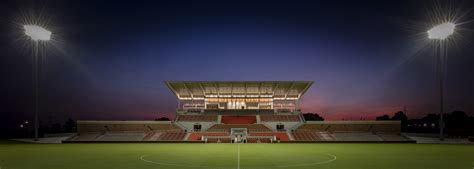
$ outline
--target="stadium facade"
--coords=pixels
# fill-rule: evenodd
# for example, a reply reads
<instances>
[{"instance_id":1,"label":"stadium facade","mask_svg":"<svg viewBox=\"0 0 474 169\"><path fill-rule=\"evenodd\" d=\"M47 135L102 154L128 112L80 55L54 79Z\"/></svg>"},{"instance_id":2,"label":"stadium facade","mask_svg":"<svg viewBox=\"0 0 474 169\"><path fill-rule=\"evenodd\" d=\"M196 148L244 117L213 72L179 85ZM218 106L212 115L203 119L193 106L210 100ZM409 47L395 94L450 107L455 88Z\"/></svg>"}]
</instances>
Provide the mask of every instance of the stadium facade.
<instances>
[{"instance_id":1,"label":"stadium facade","mask_svg":"<svg viewBox=\"0 0 474 169\"><path fill-rule=\"evenodd\" d=\"M312 81L165 81L166 85L177 98L178 102L175 117L172 121L78 121L78 134L63 142L189 142L206 143L215 142L219 143L304 142L414 142L400 133L400 121L305 121L298 106L298 102L313 83Z\"/></svg>"},{"instance_id":2,"label":"stadium facade","mask_svg":"<svg viewBox=\"0 0 474 169\"><path fill-rule=\"evenodd\" d=\"M177 96L179 104L177 109L183 112L194 112L217 111L223 112L231 110L261 110L265 111L272 110L275 112L293 112L297 111L297 102L310 86L314 82L308 81L253 81L249 82L243 81L219 81L215 82L209 81L192 81L188 82L180 81L167 81L166 84L172 92Z\"/></svg>"}]
</instances>

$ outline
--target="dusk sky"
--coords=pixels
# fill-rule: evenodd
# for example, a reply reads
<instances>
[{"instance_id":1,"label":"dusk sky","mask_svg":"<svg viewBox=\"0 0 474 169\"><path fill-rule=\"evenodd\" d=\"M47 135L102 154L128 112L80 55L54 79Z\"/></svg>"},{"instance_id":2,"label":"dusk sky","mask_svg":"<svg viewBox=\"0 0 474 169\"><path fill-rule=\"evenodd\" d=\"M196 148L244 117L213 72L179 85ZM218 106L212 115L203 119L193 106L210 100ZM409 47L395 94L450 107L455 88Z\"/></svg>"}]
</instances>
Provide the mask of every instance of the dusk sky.
<instances>
[{"instance_id":1,"label":"dusk sky","mask_svg":"<svg viewBox=\"0 0 474 169\"><path fill-rule=\"evenodd\" d=\"M322 1L318 2L294 1L100 1L18 1L0 1L1 42L0 49L0 109L3 119L31 119L33 115L34 93L33 68L33 58L27 42L20 42L23 29L16 24L21 23L22 13L42 13L51 20L50 26L57 41L48 46L43 59L41 77L41 120L62 120L68 116L74 119L149 120L163 116L173 117L177 104L177 99L163 83L167 80L225 81L300 80L314 81L313 85L301 99L301 109L305 112L314 112L330 120L353 119L373 119L379 115L393 113L407 107L409 118L418 118L430 113L438 113L438 84L436 70L436 53L431 48L420 50L427 27L423 27L426 23L430 24L427 17L435 1ZM463 24L463 39L449 49L446 77L446 112L461 110L474 115L474 51L473 36L474 24ZM460 11L474 8L473 1L453 1ZM469 13L462 20L474 20L473 14Z\"/></svg>"}]
</instances>

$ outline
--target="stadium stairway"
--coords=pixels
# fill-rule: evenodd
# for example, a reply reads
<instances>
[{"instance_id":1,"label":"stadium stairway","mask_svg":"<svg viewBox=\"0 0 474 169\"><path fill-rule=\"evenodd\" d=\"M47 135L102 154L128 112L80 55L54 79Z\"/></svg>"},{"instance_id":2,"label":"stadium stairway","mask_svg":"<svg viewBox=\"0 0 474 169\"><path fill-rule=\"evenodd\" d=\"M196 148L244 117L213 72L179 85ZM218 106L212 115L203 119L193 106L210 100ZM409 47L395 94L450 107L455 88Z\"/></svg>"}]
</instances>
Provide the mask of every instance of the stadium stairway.
<instances>
[{"instance_id":1,"label":"stadium stairway","mask_svg":"<svg viewBox=\"0 0 474 169\"><path fill-rule=\"evenodd\" d=\"M186 135L186 133L182 132L168 132L161 134L158 138L159 141L183 141Z\"/></svg>"},{"instance_id":2,"label":"stadium stairway","mask_svg":"<svg viewBox=\"0 0 474 169\"><path fill-rule=\"evenodd\" d=\"M158 139L161 135L163 132L151 132L147 134L143 139L143 141L154 141L158 140Z\"/></svg>"},{"instance_id":3,"label":"stadium stairway","mask_svg":"<svg viewBox=\"0 0 474 169\"><path fill-rule=\"evenodd\" d=\"M184 136L183 140L188 140L189 136L190 138L191 133L189 132L187 134L186 132L185 138Z\"/></svg>"},{"instance_id":4,"label":"stadium stairway","mask_svg":"<svg viewBox=\"0 0 474 169\"><path fill-rule=\"evenodd\" d=\"M288 131L287 130L287 134L289 138L289 140L293 141L294 140L295 140L294 136Z\"/></svg>"}]
</instances>

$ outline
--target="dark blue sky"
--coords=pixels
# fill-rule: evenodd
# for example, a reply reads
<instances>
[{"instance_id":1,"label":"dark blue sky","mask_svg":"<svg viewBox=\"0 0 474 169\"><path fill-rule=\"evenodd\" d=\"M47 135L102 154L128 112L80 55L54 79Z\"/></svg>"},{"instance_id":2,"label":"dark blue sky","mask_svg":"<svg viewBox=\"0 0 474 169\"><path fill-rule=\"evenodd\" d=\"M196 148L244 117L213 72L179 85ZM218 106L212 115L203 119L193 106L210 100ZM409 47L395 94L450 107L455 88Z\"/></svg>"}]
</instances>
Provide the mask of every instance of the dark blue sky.
<instances>
[{"instance_id":1,"label":"dark blue sky","mask_svg":"<svg viewBox=\"0 0 474 169\"><path fill-rule=\"evenodd\" d=\"M45 15L50 17L53 32L60 41L55 42L56 48L49 47L43 61L41 107L44 120L55 120L70 117L77 119L151 119L162 116L172 116L176 105L176 99L164 84L164 80L313 80L314 84L301 101L303 111L319 113L328 119L371 119L378 115L395 112L407 107L409 117L419 117L429 113L437 113L437 83L434 53L427 49L415 54L420 44L420 37L414 36L425 31L420 22L425 20L433 1L362 1L314 2L298 1L70 1L35 1L27 3L19 0L1 2L0 8L2 15L1 44L1 112L8 117L18 119L30 117L33 103L32 59L26 48L18 45L18 31L14 24L22 11L36 11L43 7ZM474 102L474 61L472 43L465 41L473 38L470 30L463 34L464 44L450 48L446 85L447 111L462 110L472 114ZM458 1L462 8L472 9L474 5L468 1ZM465 24L462 28L471 29L473 25ZM464 20L472 20L474 15L470 14Z\"/></svg>"}]
</instances>

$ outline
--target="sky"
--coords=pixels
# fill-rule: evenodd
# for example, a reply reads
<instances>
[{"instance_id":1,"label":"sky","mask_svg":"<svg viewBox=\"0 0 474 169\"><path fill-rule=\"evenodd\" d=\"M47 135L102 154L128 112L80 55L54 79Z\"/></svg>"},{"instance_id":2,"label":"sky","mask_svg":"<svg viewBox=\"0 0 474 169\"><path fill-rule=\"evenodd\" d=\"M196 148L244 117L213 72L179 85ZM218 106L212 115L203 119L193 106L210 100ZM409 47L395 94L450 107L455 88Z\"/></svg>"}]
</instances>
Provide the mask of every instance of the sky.
<instances>
[{"instance_id":1,"label":"sky","mask_svg":"<svg viewBox=\"0 0 474 169\"><path fill-rule=\"evenodd\" d=\"M54 40L45 46L42 52L40 99L41 121L60 121L70 117L74 119L117 120L151 120L162 116L173 117L177 104L177 100L163 82L167 80L225 81L302 80L314 81L313 85L301 99L300 106L303 111L317 113L329 120L371 120L378 116L406 109L409 118L418 118L430 113L439 113L437 68L435 48L421 48L430 43L426 36L427 25L433 24L429 20L437 1L287 1L78 1L26 1L0 1L1 42L0 51L1 94L0 111L3 120L18 121L32 119L34 103L34 67L31 42L23 36L21 25L26 16L45 19L49 21L46 27L52 30ZM461 19L468 22L460 26L461 38L456 39L456 44L449 47L446 62L445 111L462 110L474 116L474 60L472 44L474 26L469 21L474 19L472 12L467 14ZM452 1L459 13L472 9L474 5L472 1Z\"/></svg>"}]
</instances>

